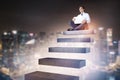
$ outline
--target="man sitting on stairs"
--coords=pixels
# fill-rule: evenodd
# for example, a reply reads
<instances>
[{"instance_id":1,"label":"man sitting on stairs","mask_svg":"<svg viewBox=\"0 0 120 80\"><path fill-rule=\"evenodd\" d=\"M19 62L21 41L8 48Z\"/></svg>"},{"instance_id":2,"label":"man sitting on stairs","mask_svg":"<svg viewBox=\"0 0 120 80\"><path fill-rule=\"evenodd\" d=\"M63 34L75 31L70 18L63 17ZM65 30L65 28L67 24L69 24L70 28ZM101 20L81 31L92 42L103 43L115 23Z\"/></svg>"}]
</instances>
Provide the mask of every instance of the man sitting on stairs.
<instances>
[{"instance_id":1,"label":"man sitting on stairs","mask_svg":"<svg viewBox=\"0 0 120 80\"><path fill-rule=\"evenodd\" d=\"M84 6L80 6L79 8L80 14L78 16L74 17L73 18L70 23L70 24L72 28L69 28L68 31L81 30L87 30L88 28L88 23L90 23L91 19L90 21L90 17L89 14L85 12L85 7Z\"/></svg>"}]
</instances>

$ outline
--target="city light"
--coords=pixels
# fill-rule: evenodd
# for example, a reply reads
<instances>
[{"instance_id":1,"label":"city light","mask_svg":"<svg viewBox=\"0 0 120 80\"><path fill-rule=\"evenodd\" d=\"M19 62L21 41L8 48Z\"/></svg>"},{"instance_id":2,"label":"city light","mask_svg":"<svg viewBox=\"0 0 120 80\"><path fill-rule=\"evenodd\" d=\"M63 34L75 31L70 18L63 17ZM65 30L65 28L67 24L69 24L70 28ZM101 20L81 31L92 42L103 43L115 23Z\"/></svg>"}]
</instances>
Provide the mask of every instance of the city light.
<instances>
[{"instance_id":1,"label":"city light","mask_svg":"<svg viewBox=\"0 0 120 80\"><path fill-rule=\"evenodd\" d=\"M7 32L2 33L5 35L7 35Z\"/></svg>"},{"instance_id":2,"label":"city light","mask_svg":"<svg viewBox=\"0 0 120 80\"><path fill-rule=\"evenodd\" d=\"M17 30L13 30L12 32L13 34L17 34Z\"/></svg>"},{"instance_id":3,"label":"city light","mask_svg":"<svg viewBox=\"0 0 120 80\"><path fill-rule=\"evenodd\" d=\"M99 28L97 29L101 31L105 29L103 27L99 27Z\"/></svg>"},{"instance_id":4,"label":"city light","mask_svg":"<svg viewBox=\"0 0 120 80\"><path fill-rule=\"evenodd\" d=\"M31 37L35 35L33 33L29 33L29 34Z\"/></svg>"},{"instance_id":5,"label":"city light","mask_svg":"<svg viewBox=\"0 0 120 80\"><path fill-rule=\"evenodd\" d=\"M118 42L114 40L113 43L113 44L117 44Z\"/></svg>"},{"instance_id":6,"label":"city light","mask_svg":"<svg viewBox=\"0 0 120 80\"><path fill-rule=\"evenodd\" d=\"M115 53L116 52L113 51L109 52L109 54L114 55Z\"/></svg>"}]
</instances>

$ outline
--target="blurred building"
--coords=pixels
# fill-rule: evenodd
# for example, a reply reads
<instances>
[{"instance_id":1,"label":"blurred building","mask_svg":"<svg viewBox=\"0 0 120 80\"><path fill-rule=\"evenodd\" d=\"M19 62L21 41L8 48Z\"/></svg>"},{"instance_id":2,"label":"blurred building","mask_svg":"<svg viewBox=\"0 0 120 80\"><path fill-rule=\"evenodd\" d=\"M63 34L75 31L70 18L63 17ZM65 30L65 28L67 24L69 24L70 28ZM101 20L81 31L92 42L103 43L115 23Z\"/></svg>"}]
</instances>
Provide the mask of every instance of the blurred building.
<instances>
[{"instance_id":1,"label":"blurred building","mask_svg":"<svg viewBox=\"0 0 120 80\"><path fill-rule=\"evenodd\" d=\"M107 35L106 33L107 37L107 40L108 46L112 46L113 45L112 40L113 40L112 37L112 28L108 28L107 31Z\"/></svg>"},{"instance_id":2,"label":"blurred building","mask_svg":"<svg viewBox=\"0 0 120 80\"><path fill-rule=\"evenodd\" d=\"M99 37L98 41L99 45L99 49L97 50L99 50L100 64L100 65L104 66L107 65L107 46L106 33L106 29L103 27L99 27L98 29Z\"/></svg>"},{"instance_id":3,"label":"blurred building","mask_svg":"<svg viewBox=\"0 0 120 80\"><path fill-rule=\"evenodd\" d=\"M2 33L4 34L1 34L1 43L2 51L1 49L2 53L2 57L3 55L2 60L3 65L5 65L7 67L12 67L13 66L12 61L13 63L13 57L17 52L18 51L19 51L20 46L24 46L26 43L28 41L34 38L35 38L35 37L34 33L30 33L23 31L18 31L15 30L11 31L7 31Z\"/></svg>"},{"instance_id":4,"label":"blurred building","mask_svg":"<svg viewBox=\"0 0 120 80\"><path fill-rule=\"evenodd\" d=\"M120 56L120 39L118 42L118 53Z\"/></svg>"}]
</instances>

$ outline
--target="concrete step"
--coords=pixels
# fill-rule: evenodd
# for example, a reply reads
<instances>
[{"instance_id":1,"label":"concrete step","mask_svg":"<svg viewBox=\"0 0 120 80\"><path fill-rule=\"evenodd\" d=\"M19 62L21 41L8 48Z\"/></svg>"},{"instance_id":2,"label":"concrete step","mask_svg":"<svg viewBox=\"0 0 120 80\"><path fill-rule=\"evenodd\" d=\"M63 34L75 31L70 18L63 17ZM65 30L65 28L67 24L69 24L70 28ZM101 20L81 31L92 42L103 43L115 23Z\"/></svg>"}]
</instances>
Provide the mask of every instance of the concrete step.
<instances>
[{"instance_id":1,"label":"concrete step","mask_svg":"<svg viewBox=\"0 0 120 80\"><path fill-rule=\"evenodd\" d=\"M52 42L49 46L48 44L48 47L57 47L55 46L60 47L72 47L76 48L77 47L82 47L80 48L84 47L82 48L86 47L90 47L90 48L94 46L95 44L94 43L84 42L83 43L81 42L82 43L76 42L75 43L69 42L61 42L63 43L59 42L61 43L53 43L52 45Z\"/></svg>"},{"instance_id":2,"label":"concrete step","mask_svg":"<svg viewBox=\"0 0 120 80\"><path fill-rule=\"evenodd\" d=\"M65 35L84 35L91 34L95 34L94 30L79 30L75 31L66 31L61 34Z\"/></svg>"},{"instance_id":3,"label":"concrete step","mask_svg":"<svg viewBox=\"0 0 120 80\"><path fill-rule=\"evenodd\" d=\"M94 40L93 39L88 37L89 38L57 38L57 42L93 42Z\"/></svg>"},{"instance_id":4,"label":"concrete step","mask_svg":"<svg viewBox=\"0 0 120 80\"><path fill-rule=\"evenodd\" d=\"M79 77L77 76L72 76L59 74L50 73L37 71L35 72L33 72L25 75L25 80L79 80Z\"/></svg>"},{"instance_id":5,"label":"concrete step","mask_svg":"<svg viewBox=\"0 0 120 80\"><path fill-rule=\"evenodd\" d=\"M60 74L74 76L83 76L81 75L85 74L85 70L87 69L87 65L81 68L77 68L65 67L59 66L45 65L40 64L38 65L37 65L35 69L37 69L31 72L38 71L39 71L51 73ZM31 73L30 71L29 73ZM87 63L86 62L86 64L87 64Z\"/></svg>"},{"instance_id":6,"label":"concrete step","mask_svg":"<svg viewBox=\"0 0 120 80\"><path fill-rule=\"evenodd\" d=\"M68 36L69 35L66 35L60 34L55 37L60 38L90 38L88 37L93 38L98 37L94 34L90 34L86 35L82 34L84 35L80 34L82 35L72 35L72 34Z\"/></svg>"},{"instance_id":7,"label":"concrete step","mask_svg":"<svg viewBox=\"0 0 120 80\"><path fill-rule=\"evenodd\" d=\"M43 58L48 57L54 58L58 58L71 59L79 59L77 60L81 59L85 59L83 60L89 59L94 56L92 54L92 53L83 54L81 53L82 54L74 53L63 53L53 52L49 52L47 53L42 56Z\"/></svg>"},{"instance_id":8,"label":"concrete step","mask_svg":"<svg viewBox=\"0 0 120 80\"><path fill-rule=\"evenodd\" d=\"M49 44L48 47L75 47L73 48L79 47L77 48L82 47L80 48L84 47L83 48L87 47L88 49L88 47L91 48L95 46L95 42L62 42L56 43L58 42L54 43L56 42Z\"/></svg>"},{"instance_id":9,"label":"concrete step","mask_svg":"<svg viewBox=\"0 0 120 80\"><path fill-rule=\"evenodd\" d=\"M48 65L55 66L66 67L70 68L68 67L73 68L81 68L85 66L86 65L86 61L84 60L71 59L67 59L53 58L41 58L43 59L39 59L39 64L42 65Z\"/></svg>"},{"instance_id":10,"label":"concrete step","mask_svg":"<svg viewBox=\"0 0 120 80\"><path fill-rule=\"evenodd\" d=\"M82 48L84 47L80 48L82 47L49 47L48 53L49 52L60 52L64 53L62 52L73 53L89 53L90 52L90 48L89 47L87 48L88 47Z\"/></svg>"}]
</instances>

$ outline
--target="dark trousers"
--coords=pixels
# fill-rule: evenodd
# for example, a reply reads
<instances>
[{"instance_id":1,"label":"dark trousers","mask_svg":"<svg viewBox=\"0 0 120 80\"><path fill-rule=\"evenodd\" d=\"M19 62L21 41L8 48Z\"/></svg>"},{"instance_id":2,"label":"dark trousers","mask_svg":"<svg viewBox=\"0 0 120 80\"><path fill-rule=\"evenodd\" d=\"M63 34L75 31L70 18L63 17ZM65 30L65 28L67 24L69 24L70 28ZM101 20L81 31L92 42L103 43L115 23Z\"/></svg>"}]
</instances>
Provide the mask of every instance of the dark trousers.
<instances>
[{"instance_id":1,"label":"dark trousers","mask_svg":"<svg viewBox=\"0 0 120 80\"><path fill-rule=\"evenodd\" d=\"M71 26L73 30L84 30L88 29L88 24L87 23L83 24L74 24L74 22L72 21L70 21L70 26Z\"/></svg>"}]
</instances>

